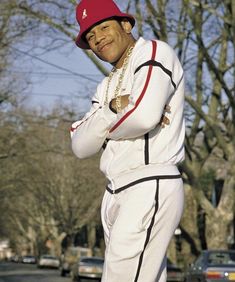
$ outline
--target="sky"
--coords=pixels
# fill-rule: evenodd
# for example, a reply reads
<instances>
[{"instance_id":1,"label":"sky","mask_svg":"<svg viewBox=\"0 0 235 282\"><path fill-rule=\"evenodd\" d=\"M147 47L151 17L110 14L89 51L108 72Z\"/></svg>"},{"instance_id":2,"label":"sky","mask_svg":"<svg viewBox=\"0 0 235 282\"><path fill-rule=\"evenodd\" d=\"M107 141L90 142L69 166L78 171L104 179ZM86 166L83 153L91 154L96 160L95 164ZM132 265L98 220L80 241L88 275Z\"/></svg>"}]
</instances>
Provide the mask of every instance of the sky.
<instances>
[{"instance_id":1,"label":"sky","mask_svg":"<svg viewBox=\"0 0 235 282\"><path fill-rule=\"evenodd\" d=\"M96 89L98 83L102 80L103 76L97 69L87 56L72 42L61 49L48 52L42 55L36 55L30 51L23 51L25 50L24 46L17 47L16 52L21 55L21 59L14 71L25 74L29 77L30 85L24 92L28 98L25 102L27 107L39 109L52 109L54 105L60 103L68 105L74 108L79 112L85 112L90 104L90 100L88 97L93 95Z\"/></svg>"},{"instance_id":2,"label":"sky","mask_svg":"<svg viewBox=\"0 0 235 282\"><path fill-rule=\"evenodd\" d=\"M42 45L44 39L35 37L37 39L26 39L26 41L14 47L17 54L21 57L15 70L16 72L23 73L30 79L30 86L23 92L27 97L25 103L28 107L35 108L51 109L56 104L60 103L68 105L72 107L80 113L88 110L90 103L88 96L92 97L98 84L104 77L91 61L80 48L78 48L72 40L66 44L63 48L42 54L42 49L40 52L33 50L30 41L35 40L34 46ZM107 63L106 67L111 68Z\"/></svg>"}]
</instances>

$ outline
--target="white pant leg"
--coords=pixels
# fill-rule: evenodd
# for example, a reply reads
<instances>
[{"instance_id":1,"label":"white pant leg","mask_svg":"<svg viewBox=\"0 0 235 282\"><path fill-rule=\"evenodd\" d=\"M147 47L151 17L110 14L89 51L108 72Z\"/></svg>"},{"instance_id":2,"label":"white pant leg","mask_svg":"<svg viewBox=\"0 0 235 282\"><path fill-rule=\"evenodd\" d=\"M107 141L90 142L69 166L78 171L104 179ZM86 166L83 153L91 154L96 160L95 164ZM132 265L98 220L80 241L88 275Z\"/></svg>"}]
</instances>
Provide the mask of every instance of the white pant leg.
<instances>
[{"instance_id":1,"label":"white pant leg","mask_svg":"<svg viewBox=\"0 0 235 282\"><path fill-rule=\"evenodd\" d=\"M106 248L109 244L110 235L110 231L113 225L113 222L115 222L115 218L117 217L119 208L120 207L119 203L119 199L121 196L121 194L117 194L115 195L111 194L107 191L106 191L103 197L101 208L101 216L102 224L104 232L104 236Z\"/></svg>"},{"instance_id":2,"label":"white pant leg","mask_svg":"<svg viewBox=\"0 0 235 282\"><path fill-rule=\"evenodd\" d=\"M161 266L160 264L162 260L158 259L164 257L167 251L167 248L182 215L184 202L184 195L183 184L181 179L174 179L172 180L159 180L159 205L157 213L155 217L155 222L151 232L151 236L149 244L148 243L144 252L144 257L140 273L138 282L154 282L152 281L165 282L166 278L163 273L161 278L159 270ZM156 276L153 271L153 269L157 269L157 280L154 280ZM148 280L146 280L146 272L148 275Z\"/></svg>"},{"instance_id":3,"label":"white pant leg","mask_svg":"<svg viewBox=\"0 0 235 282\"><path fill-rule=\"evenodd\" d=\"M160 180L159 185L159 193L156 198L157 185L155 180L141 183L122 192L116 195L105 195L102 207L102 220L104 223L104 228L106 235L106 248L105 261L102 282L162 282L166 281L165 267L161 268L169 242L179 222L183 208L183 187L181 178L171 180Z\"/></svg>"},{"instance_id":4,"label":"white pant leg","mask_svg":"<svg viewBox=\"0 0 235 282\"><path fill-rule=\"evenodd\" d=\"M158 276L156 280L156 281L161 282L165 282L167 279L167 257L166 254L163 260L162 264L160 268L160 270L158 274Z\"/></svg>"}]
</instances>

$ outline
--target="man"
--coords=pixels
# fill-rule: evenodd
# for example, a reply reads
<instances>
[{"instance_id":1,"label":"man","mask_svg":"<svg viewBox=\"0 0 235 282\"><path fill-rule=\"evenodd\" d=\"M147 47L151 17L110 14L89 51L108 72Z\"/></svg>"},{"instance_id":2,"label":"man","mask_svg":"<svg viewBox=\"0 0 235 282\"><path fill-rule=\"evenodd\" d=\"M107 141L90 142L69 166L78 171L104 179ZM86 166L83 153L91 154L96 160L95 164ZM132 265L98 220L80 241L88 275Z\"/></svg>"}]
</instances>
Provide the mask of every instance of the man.
<instances>
[{"instance_id":1,"label":"man","mask_svg":"<svg viewBox=\"0 0 235 282\"><path fill-rule=\"evenodd\" d=\"M93 155L103 148L100 164L101 169L109 181L102 202L101 214L104 231L106 247L102 282L145 282L166 281L166 253L168 245L180 220L182 214L184 197L182 180L176 165L184 159L184 138L185 132L183 115L184 99L184 83L182 67L174 52L166 43L156 40L148 41L140 38L136 41L131 32L136 20L131 15L121 12L112 0L83 0L77 5L76 17L81 29L76 40L77 46L83 49L90 49L102 60L111 64L113 68L109 75L99 85L92 101L93 105L83 119L74 123L71 128L72 148L76 156L80 158L85 158ZM163 128L160 125L166 104L170 106L170 113L164 113L171 122Z\"/></svg>"}]
</instances>

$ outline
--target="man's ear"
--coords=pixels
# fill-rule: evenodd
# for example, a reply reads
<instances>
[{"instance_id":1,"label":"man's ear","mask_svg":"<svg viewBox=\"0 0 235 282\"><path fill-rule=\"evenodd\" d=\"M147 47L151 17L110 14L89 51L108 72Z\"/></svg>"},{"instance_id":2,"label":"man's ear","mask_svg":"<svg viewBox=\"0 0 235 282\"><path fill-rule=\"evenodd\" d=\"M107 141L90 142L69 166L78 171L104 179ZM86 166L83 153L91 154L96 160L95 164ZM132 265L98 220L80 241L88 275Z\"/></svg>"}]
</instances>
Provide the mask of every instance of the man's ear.
<instances>
[{"instance_id":1,"label":"man's ear","mask_svg":"<svg viewBox=\"0 0 235 282\"><path fill-rule=\"evenodd\" d=\"M124 18L125 19L121 20L121 25L124 31L128 34L130 34L132 29L132 25L131 24L128 20Z\"/></svg>"}]
</instances>

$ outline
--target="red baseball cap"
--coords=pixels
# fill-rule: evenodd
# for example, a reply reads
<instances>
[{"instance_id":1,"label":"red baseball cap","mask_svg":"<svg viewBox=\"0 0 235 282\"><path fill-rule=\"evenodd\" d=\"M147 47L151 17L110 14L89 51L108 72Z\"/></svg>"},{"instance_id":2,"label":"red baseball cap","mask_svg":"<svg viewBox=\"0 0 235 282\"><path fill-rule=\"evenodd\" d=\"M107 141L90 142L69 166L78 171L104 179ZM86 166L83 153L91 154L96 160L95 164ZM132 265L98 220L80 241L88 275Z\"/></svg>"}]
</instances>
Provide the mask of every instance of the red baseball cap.
<instances>
[{"instance_id":1,"label":"red baseball cap","mask_svg":"<svg viewBox=\"0 0 235 282\"><path fill-rule=\"evenodd\" d=\"M115 17L126 18L131 22L132 28L135 24L135 20L133 16L129 14L121 12L115 3L111 0L81 0L76 9L76 17L77 21L80 26L80 30L78 35L76 39L76 45L83 49L90 49L90 48L83 35L87 31L93 26L98 23L104 20Z\"/></svg>"}]
</instances>

